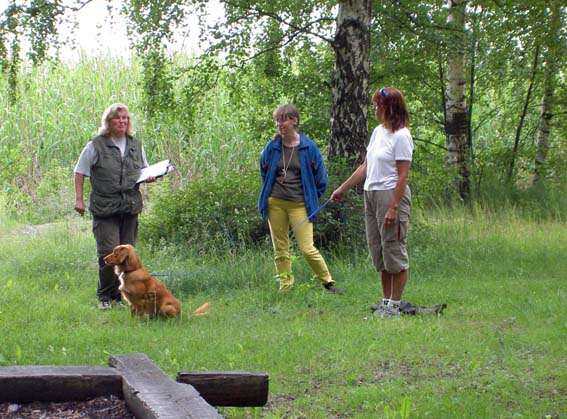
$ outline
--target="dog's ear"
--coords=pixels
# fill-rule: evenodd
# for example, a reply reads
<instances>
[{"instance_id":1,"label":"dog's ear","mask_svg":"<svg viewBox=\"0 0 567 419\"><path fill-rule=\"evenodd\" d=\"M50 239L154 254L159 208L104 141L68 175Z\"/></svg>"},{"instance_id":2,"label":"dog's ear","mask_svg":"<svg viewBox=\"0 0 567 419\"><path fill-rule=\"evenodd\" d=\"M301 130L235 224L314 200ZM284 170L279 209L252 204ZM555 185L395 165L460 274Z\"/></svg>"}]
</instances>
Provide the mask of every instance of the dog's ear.
<instances>
[{"instance_id":1,"label":"dog's ear","mask_svg":"<svg viewBox=\"0 0 567 419\"><path fill-rule=\"evenodd\" d=\"M127 272L131 270L132 269L130 263L130 258L129 254L126 254L123 259L122 265L125 272Z\"/></svg>"},{"instance_id":2,"label":"dog's ear","mask_svg":"<svg viewBox=\"0 0 567 419\"><path fill-rule=\"evenodd\" d=\"M141 262L134 247L130 245L124 245L123 252L124 250L125 258L124 265L126 266L125 270L132 271L141 268L142 266Z\"/></svg>"},{"instance_id":3,"label":"dog's ear","mask_svg":"<svg viewBox=\"0 0 567 419\"><path fill-rule=\"evenodd\" d=\"M115 250L117 258L118 261L120 265L126 265L128 264L129 254L129 249L126 248L122 246L121 246L116 249Z\"/></svg>"}]
</instances>

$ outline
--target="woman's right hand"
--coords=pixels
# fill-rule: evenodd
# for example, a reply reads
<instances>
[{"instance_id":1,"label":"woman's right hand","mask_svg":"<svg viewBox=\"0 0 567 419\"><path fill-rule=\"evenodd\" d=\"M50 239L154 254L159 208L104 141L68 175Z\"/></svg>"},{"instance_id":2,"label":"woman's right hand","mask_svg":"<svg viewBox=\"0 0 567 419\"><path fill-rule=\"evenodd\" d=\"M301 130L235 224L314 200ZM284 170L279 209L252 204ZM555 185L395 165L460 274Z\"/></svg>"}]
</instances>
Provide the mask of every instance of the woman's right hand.
<instances>
[{"instance_id":1,"label":"woman's right hand","mask_svg":"<svg viewBox=\"0 0 567 419\"><path fill-rule=\"evenodd\" d=\"M338 187L331 195L330 200L337 203L341 201L346 193L350 188L354 187L361 182L366 178L366 159L352 174L349 178Z\"/></svg>"},{"instance_id":2,"label":"woman's right hand","mask_svg":"<svg viewBox=\"0 0 567 419\"><path fill-rule=\"evenodd\" d=\"M80 214L82 216L83 216L85 212L85 208L84 201L81 199L76 199L75 204L74 210Z\"/></svg>"},{"instance_id":3,"label":"woman's right hand","mask_svg":"<svg viewBox=\"0 0 567 419\"><path fill-rule=\"evenodd\" d=\"M341 202L341 201L344 196L344 192L341 187L339 187L331 194L330 199L333 202L337 202L335 203Z\"/></svg>"}]
</instances>

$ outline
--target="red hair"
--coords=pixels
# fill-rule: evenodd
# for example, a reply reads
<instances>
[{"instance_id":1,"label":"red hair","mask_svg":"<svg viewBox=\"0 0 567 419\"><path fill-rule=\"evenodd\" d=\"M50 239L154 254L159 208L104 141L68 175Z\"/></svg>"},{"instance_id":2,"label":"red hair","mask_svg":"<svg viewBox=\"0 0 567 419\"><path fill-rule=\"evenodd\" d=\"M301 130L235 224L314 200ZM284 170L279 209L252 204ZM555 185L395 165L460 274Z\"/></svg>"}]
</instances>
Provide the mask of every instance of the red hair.
<instances>
[{"instance_id":1,"label":"red hair","mask_svg":"<svg viewBox=\"0 0 567 419\"><path fill-rule=\"evenodd\" d=\"M399 90L393 87L387 87L374 92L372 99L375 104L383 109L383 120L384 126L394 132L407 126L409 122L409 116L403 95Z\"/></svg>"}]
</instances>

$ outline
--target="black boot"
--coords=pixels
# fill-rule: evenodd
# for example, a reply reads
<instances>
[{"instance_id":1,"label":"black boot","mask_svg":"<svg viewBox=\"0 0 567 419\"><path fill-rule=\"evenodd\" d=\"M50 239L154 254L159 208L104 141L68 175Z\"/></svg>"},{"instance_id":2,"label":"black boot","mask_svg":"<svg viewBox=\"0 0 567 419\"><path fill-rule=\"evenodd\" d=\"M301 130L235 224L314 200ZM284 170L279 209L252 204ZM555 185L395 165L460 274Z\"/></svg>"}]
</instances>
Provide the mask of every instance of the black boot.
<instances>
[{"instance_id":1,"label":"black boot","mask_svg":"<svg viewBox=\"0 0 567 419\"><path fill-rule=\"evenodd\" d=\"M98 261L99 265L99 279L97 293L98 300L102 302L105 301L111 302L120 300L119 281L117 276L114 271L114 267L106 264L103 257L99 257Z\"/></svg>"},{"instance_id":2,"label":"black boot","mask_svg":"<svg viewBox=\"0 0 567 419\"><path fill-rule=\"evenodd\" d=\"M345 293L344 289L340 288L335 286L334 283L326 283L322 285L324 286L324 288L328 291L335 294L342 295Z\"/></svg>"}]
</instances>

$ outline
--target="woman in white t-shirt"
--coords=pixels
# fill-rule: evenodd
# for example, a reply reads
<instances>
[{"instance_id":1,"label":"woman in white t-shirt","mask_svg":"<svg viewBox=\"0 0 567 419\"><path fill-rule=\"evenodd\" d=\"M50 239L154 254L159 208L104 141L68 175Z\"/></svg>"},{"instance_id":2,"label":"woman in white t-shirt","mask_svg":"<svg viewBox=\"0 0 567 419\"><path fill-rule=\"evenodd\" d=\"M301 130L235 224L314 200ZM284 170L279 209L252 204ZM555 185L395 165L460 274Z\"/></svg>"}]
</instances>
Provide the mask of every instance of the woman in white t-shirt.
<instances>
[{"instance_id":1,"label":"woman in white t-shirt","mask_svg":"<svg viewBox=\"0 0 567 419\"><path fill-rule=\"evenodd\" d=\"M408 180L414 146L410 132L407 127L409 120L409 116L402 93L393 86L376 91L373 95L375 117L383 123L376 127L372 134L367 150L366 159L339 188L333 192L330 199L335 202L340 202L349 189L364 181L365 222L368 247L375 267L381 274L383 299L371 307L375 314L383 318L400 316L399 308L402 295L407 281L409 264L407 249L407 233L411 196Z\"/></svg>"}]
</instances>

